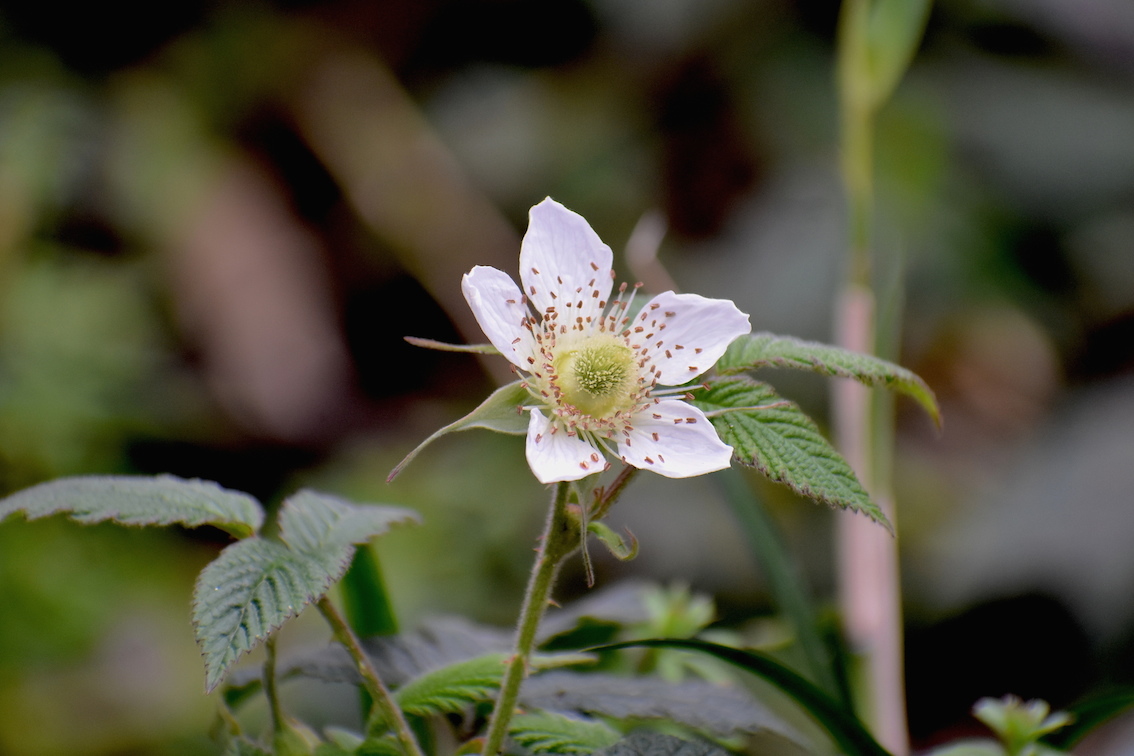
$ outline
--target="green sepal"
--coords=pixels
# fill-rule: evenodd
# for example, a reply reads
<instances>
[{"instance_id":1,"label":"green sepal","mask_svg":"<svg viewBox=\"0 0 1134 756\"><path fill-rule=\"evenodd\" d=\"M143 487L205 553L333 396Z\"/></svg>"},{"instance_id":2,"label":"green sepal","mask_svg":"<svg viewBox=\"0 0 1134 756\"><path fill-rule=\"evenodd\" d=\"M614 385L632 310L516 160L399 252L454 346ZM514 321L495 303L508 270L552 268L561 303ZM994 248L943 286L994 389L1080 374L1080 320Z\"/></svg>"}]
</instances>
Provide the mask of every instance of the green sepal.
<instances>
[{"instance_id":1,"label":"green sepal","mask_svg":"<svg viewBox=\"0 0 1134 756\"><path fill-rule=\"evenodd\" d=\"M621 561L629 561L637 557L639 545L634 535L628 530L626 531L629 539L629 546L620 535L604 523L600 521L590 521L587 525L587 530L598 538L613 556Z\"/></svg>"},{"instance_id":2,"label":"green sepal","mask_svg":"<svg viewBox=\"0 0 1134 756\"><path fill-rule=\"evenodd\" d=\"M522 435L527 432L528 420L520 408L531 398L522 381L518 380L496 390L483 402L466 416L440 429L427 438L407 455L389 474L387 482L391 481L428 445L439 438L450 433L475 428L482 428L506 434Z\"/></svg>"},{"instance_id":3,"label":"green sepal","mask_svg":"<svg viewBox=\"0 0 1134 756\"><path fill-rule=\"evenodd\" d=\"M764 367L773 367L805 370L829 376L855 380L867 386L884 388L905 394L917 401L930 416L939 428L941 424L940 411L934 394L925 381L910 370L876 357L824 344L766 333L744 335L733 341L715 367L720 375L733 375Z\"/></svg>"},{"instance_id":4,"label":"green sepal","mask_svg":"<svg viewBox=\"0 0 1134 756\"><path fill-rule=\"evenodd\" d=\"M496 347L490 344L461 345L457 344L451 344L430 339L410 336L405 336L404 340L415 346L440 351L494 355L500 354Z\"/></svg>"},{"instance_id":5,"label":"green sepal","mask_svg":"<svg viewBox=\"0 0 1134 756\"><path fill-rule=\"evenodd\" d=\"M735 457L740 463L754 467L770 479L784 484L800 495L835 506L863 513L893 533L893 528L880 508L871 499L846 461L826 440L812 421L793 403L782 398L768 385L743 376L716 379L693 393L693 404L705 412L723 441L733 447Z\"/></svg>"}]
</instances>

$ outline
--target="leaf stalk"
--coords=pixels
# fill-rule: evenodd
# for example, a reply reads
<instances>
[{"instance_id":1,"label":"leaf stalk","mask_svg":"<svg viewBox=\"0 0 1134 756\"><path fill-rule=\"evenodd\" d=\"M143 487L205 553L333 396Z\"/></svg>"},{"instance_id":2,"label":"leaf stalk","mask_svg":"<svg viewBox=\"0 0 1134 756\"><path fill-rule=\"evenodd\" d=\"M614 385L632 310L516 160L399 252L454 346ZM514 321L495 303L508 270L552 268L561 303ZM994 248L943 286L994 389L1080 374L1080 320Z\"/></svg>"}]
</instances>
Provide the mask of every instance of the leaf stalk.
<instances>
[{"instance_id":1,"label":"leaf stalk","mask_svg":"<svg viewBox=\"0 0 1134 756\"><path fill-rule=\"evenodd\" d=\"M317 603L318 608L331 627L335 637L346 649L353 659L362 678L364 687L385 719L393 727L395 736L408 756L425 756L399 707L394 700L389 690L381 681L371 661L363 649L359 640L329 598L324 596Z\"/></svg>"}]
</instances>

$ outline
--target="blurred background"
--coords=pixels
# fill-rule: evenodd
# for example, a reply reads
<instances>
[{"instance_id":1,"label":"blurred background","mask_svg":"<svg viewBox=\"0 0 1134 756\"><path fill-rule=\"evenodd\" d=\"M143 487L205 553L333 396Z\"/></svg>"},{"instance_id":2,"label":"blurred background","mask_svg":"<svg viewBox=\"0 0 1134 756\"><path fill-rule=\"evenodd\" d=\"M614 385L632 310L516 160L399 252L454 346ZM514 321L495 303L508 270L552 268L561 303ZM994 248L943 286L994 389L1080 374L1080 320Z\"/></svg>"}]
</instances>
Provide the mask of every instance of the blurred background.
<instances>
[{"instance_id":1,"label":"blurred background","mask_svg":"<svg viewBox=\"0 0 1134 756\"><path fill-rule=\"evenodd\" d=\"M833 58L836 0L420 0L293 2L0 3L0 492L67 474L164 472L213 479L271 502L301 485L422 510L426 526L385 537L378 549L403 627L437 612L508 624L515 615L546 501L523 461L521 439L476 431L442 439L390 486L385 475L423 437L471 409L504 375L502 364L410 348L402 336L483 342L459 291L460 275L477 263L513 272L528 208L549 194L586 217L615 252L620 277L653 285L667 273L682 289L735 300L757 329L831 342L834 294L845 273L845 212L838 167ZM1110 683L1134 683L1134 209L1134 7L1126 0L938 0L911 71L878 121L879 293L902 357L937 390L946 424L940 437L912 403L899 402L895 475L907 625L908 707L916 746L961 730L977 697L1011 692L1061 705ZM188 617L194 576L227 543L219 533L84 528L60 519L0 524L0 754L208 754L212 713ZM597 562L600 586L632 575L683 581L716 597L721 619L737 621L773 613L763 580L712 477L670 482L643 475L609 518L641 539L641 557L628 564ZM819 601L832 602L832 513L771 485L760 487ZM828 385L818 377L762 374L826 427ZM562 582L563 599L584 591L576 564ZM624 251L660 245L660 268ZM316 623L284 637L325 639Z\"/></svg>"}]
</instances>

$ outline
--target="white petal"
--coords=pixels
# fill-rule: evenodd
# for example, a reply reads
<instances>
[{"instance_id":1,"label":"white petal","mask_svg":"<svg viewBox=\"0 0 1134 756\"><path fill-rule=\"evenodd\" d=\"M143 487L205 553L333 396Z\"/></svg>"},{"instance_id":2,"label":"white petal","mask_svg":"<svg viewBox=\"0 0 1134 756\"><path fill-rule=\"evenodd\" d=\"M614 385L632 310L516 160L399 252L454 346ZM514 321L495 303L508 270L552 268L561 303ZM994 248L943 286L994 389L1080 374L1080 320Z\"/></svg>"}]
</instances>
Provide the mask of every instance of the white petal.
<instances>
[{"instance_id":1,"label":"white petal","mask_svg":"<svg viewBox=\"0 0 1134 756\"><path fill-rule=\"evenodd\" d=\"M748 315L738 310L731 300L705 298L695 294L680 294L665 292L653 298L642 310L634 322L644 327L646 334L654 334L642 346L648 346L653 364L658 368L659 384L673 386L686 383L712 367L723 354L728 345L739 336L750 332L751 328Z\"/></svg>"},{"instance_id":2,"label":"white petal","mask_svg":"<svg viewBox=\"0 0 1134 756\"><path fill-rule=\"evenodd\" d=\"M619 453L624 461L639 468L652 471L671 478L691 477L730 467L732 448L721 441L711 423L699 409L679 400L664 400L635 416L630 436L619 444Z\"/></svg>"},{"instance_id":3,"label":"white petal","mask_svg":"<svg viewBox=\"0 0 1134 756\"><path fill-rule=\"evenodd\" d=\"M522 325L522 321L529 313L518 288L513 280L503 272L489 266L476 266L462 278L462 291L478 323L489 340L510 362L525 370L530 370L531 365L527 359L536 355L535 342L532 333Z\"/></svg>"},{"instance_id":4,"label":"white petal","mask_svg":"<svg viewBox=\"0 0 1134 756\"><path fill-rule=\"evenodd\" d=\"M546 484L556 482L577 480L604 469L605 463L600 451L578 436L570 436L561 429L552 434L552 423L538 410L532 408L527 438L526 454L529 465L539 481Z\"/></svg>"},{"instance_id":5,"label":"white petal","mask_svg":"<svg viewBox=\"0 0 1134 756\"><path fill-rule=\"evenodd\" d=\"M520 257L520 275L524 291L540 315L553 305L560 314L561 322L574 322L576 317L597 317L601 312L600 304L609 300L612 284L612 251L600 239L584 218L548 198L530 209L528 229L522 241Z\"/></svg>"}]
</instances>

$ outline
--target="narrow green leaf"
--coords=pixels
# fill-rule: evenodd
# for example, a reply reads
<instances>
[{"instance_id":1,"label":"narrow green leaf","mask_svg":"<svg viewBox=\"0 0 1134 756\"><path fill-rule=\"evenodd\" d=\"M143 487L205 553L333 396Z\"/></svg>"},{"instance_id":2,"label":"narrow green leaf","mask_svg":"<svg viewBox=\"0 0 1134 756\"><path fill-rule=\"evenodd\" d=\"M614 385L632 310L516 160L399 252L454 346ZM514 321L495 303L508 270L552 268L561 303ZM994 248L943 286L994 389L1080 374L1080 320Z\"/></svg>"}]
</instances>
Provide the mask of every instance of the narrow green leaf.
<instances>
[{"instance_id":1,"label":"narrow green leaf","mask_svg":"<svg viewBox=\"0 0 1134 756\"><path fill-rule=\"evenodd\" d=\"M734 448L734 457L744 464L753 466L771 479L784 484L801 495L835 506L861 512L893 532L892 527L882 511L870 498L847 463L823 437L813 422L794 404L779 397L769 385L741 376L715 380L694 394L693 404L706 412L723 441Z\"/></svg>"},{"instance_id":2,"label":"narrow green leaf","mask_svg":"<svg viewBox=\"0 0 1134 756\"><path fill-rule=\"evenodd\" d=\"M398 623L386 588L381 564L372 544L357 549L350 566L343 579L340 589L346 616L351 627L360 638L367 638L380 635L393 635L398 633Z\"/></svg>"},{"instance_id":3,"label":"narrow green leaf","mask_svg":"<svg viewBox=\"0 0 1134 756\"><path fill-rule=\"evenodd\" d=\"M322 597L345 571L353 546L341 547L324 556L297 552L277 543L254 537L230 545L201 572L196 583L192 617L198 643L201 648L206 670L206 691L211 692L221 681L233 663L306 606Z\"/></svg>"},{"instance_id":4,"label":"narrow green leaf","mask_svg":"<svg viewBox=\"0 0 1134 756\"><path fill-rule=\"evenodd\" d=\"M619 740L619 733L601 722L547 712L515 715L509 726L509 735L516 742L531 752L556 754L589 753L611 746Z\"/></svg>"},{"instance_id":5,"label":"narrow green leaf","mask_svg":"<svg viewBox=\"0 0 1134 756\"><path fill-rule=\"evenodd\" d=\"M249 495L223 488L213 482L183 479L167 475L154 477L130 476L85 476L64 478L40 484L16 493L0 501L0 522L13 513L21 512L30 520L61 513L80 523L91 524L108 520L131 526L180 524L189 527L213 525L239 538L247 537L257 532L263 522L263 511L259 503Z\"/></svg>"},{"instance_id":6,"label":"narrow green leaf","mask_svg":"<svg viewBox=\"0 0 1134 756\"><path fill-rule=\"evenodd\" d=\"M599 651L638 647L677 648L705 653L733 664L770 682L795 700L824 727L847 756L890 756L853 715L800 675L769 656L753 652L693 639L655 639L611 644L588 650Z\"/></svg>"},{"instance_id":7,"label":"narrow green leaf","mask_svg":"<svg viewBox=\"0 0 1134 756\"><path fill-rule=\"evenodd\" d=\"M716 478L724 487L727 501L748 542L750 550L768 581L774 603L792 624L811 679L829 695L847 703L849 698L837 683L838 677L828 649L819 633L816 613L799 570L785 546L776 524L761 499L752 492L739 470L729 470Z\"/></svg>"},{"instance_id":8,"label":"narrow green leaf","mask_svg":"<svg viewBox=\"0 0 1134 756\"><path fill-rule=\"evenodd\" d=\"M923 380L911 371L879 358L828 345L765 333L756 333L740 337L733 341L717 364L717 371L723 375L730 375L765 367L791 368L805 370L835 377L853 379L868 386L885 388L905 394L916 400L940 427L940 412L933 392Z\"/></svg>"},{"instance_id":9,"label":"narrow green leaf","mask_svg":"<svg viewBox=\"0 0 1134 756\"><path fill-rule=\"evenodd\" d=\"M491 344L483 344L467 345L451 344L430 339L410 336L405 336L404 340L413 345L418 347L442 351L496 355L500 354L498 350Z\"/></svg>"},{"instance_id":10,"label":"narrow green leaf","mask_svg":"<svg viewBox=\"0 0 1134 756\"><path fill-rule=\"evenodd\" d=\"M450 433L475 428L482 428L508 434L521 435L527 433L528 419L519 409L531 398L528 392L523 386L521 381L516 381L494 391L489 397L470 413L462 418L440 429L426 439L407 455L389 474L387 481L391 481L428 445L437 439Z\"/></svg>"},{"instance_id":11,"label":"narrow green leaf","mask_svg":"<svg viewBox=\"0 0 1134 756\"><path fill-rule=\"evenodd\" d=\"M878 106L888 100L908 68L920 44L929 15L932 0L874 0L866 27L868 64L873 101Z\"/></svg>"},{"instance_id":12,"label":"narrow green leaf","mask_svg":"<svg viewBox=\"0 0 1134 756\"><path fill-rule=\"evenodd\" d=\"M420 522L420 516L412 510L400 507L384 505L360 505L326 494L304 489L290 496L283 502L278 517L281 539L296 551L323 557L329 557L345 547L366 543L372 538L384 534L393 526ZM354 554L349 550L348 557Z\"/></svg>"}]
</instances>

